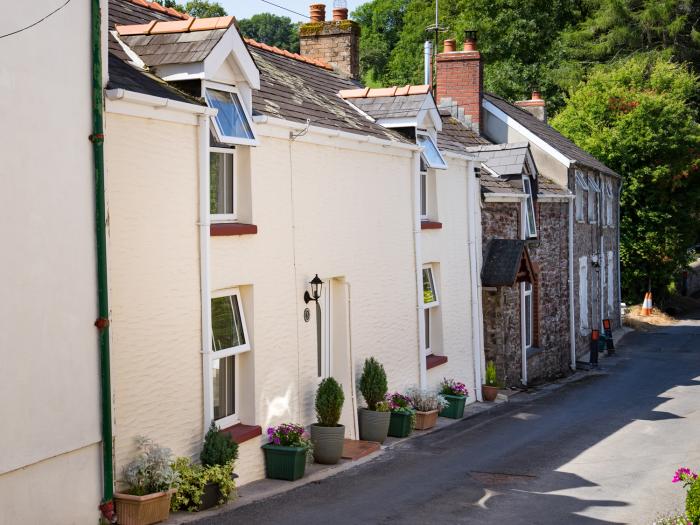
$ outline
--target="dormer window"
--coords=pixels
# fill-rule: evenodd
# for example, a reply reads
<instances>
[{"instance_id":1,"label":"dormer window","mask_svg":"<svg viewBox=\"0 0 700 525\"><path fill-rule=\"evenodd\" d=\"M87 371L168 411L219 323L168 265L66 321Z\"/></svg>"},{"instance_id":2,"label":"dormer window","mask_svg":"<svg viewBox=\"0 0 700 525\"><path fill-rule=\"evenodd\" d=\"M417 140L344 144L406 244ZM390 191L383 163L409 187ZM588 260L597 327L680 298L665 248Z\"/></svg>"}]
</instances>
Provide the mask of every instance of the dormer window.
<instances>
[{"instance_id":1,"label":"dormer window","mask_svg":"<svg viewBox=\"0 0 700 525\"><path fill-rule=\"evenodd\" d=\"M531 180L527 176L523 178L523 183L524 191L527 195L526 206L527 218L526 222L527 230L527 238L533 238L537 236L536 223L534 204L534 198Z\"/></svg>"},{"instance_id":2,"label":"dormer window","mask_svg":"<svg viewBox=\"0 0 700 525\"><path fill-rule=\"evenodd\" d=\"M418 144L424 148L422 155L428 167L436 169L447 169L447 165L433 140L429 135L421 133L417 133L416 138Z\"/></svg>"},{"instance_id":3,"label":"dormer window","mask_svg":"<svg viewBox=\"0 0 700 525\"><path fill-rule=\"evenodd\" d=\"M205 97L208 105L218 110L217 116L213 117L214 128L218 141L228 144L255 145L256 141L249 118L238 94L234 88L222 89L206 87L205 92Z\"/></svg>"}]
</instances>

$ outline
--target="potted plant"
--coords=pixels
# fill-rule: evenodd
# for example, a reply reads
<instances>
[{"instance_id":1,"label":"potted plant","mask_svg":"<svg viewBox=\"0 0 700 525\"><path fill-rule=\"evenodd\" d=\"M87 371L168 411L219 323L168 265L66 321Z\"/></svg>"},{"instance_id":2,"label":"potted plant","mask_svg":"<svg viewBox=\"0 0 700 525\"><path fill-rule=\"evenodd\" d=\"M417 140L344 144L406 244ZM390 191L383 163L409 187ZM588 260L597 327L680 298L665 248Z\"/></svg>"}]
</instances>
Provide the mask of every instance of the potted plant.
<instances>
[{"instance_id":1,"label":"potted plant","mask_svg":"<svg viewBox=\"0 0 700 525\"><path fill-rule=\"evenodd\" d=\"M415 430L425 430L433 427L437 422L438 413L445 408L449 407L449 403L443 395L433 391L414 389L408 393L415 411Z\"/></svg>"},{"instance_id":2,"label":"potted plant","mask_svg":"<svg viewBox=\"0 0 700 525\"><path fill-rule=\"evenodd\" d=\"M439 412L439 416L454 419L461 419L463 416L466 400L468 396L468 390L465 384L451 379L444 378L440 385L440 392L449 404Z\"/></svg>"},{"instance_id":3,"label":"potted plant","mask_svg":"<svg viewBox=\"0 0 700 525\"><path fill-rule=\"evenodd\" d=\"M148 525L168 519L170 510L171 498L178 481L178 476L172 467L172 455L170 450L153 443L150 439L140 436L136 438L140 452L139 456L125 467L123 473L123 480L129 487L126 492L114 494L114 498L118 520L121 525Z\"/></svg>"},{"instance_id":4,"label":"potted plant","mask_svg":"<svg viewBox=\"0 0 700 525\"><path fill-rule=\"evenodd\" d=\"M311 443L304 435L304 428L300 425L289 423L284 423L276 427L268 427L267 434L270 442L262 446L265 456L266 474L268 478L294 481L304 476L306 462L308 458L313 458L313 448Z\"/></svg>"},{"instance_id":5,"label":"potted plant","mask_svg":"<svg viewBox=\"0 0 700 525\"><path fill-rule=\"evenodd\" d=\"M345 426L338 424L341 414L344 398L342 387L334 378L330 377L321 381L316 393L315 404L317 423L311 425L310 432L313 449L314 460L319 463L326 464L336 464L342 456L345 434Z\"/></svg>"},{"instance_id":6,"label":"potted plant","mask_svg":"<svg viewBox=\"0 0 700 525\"><path fill-rule=\"evenodd\" d=\"M201 475L206 479L200 507L196 510L204 510L229 499L232 491L235 487L235 483L219 482L219 476L228 472L231 482L238 476L233 473L234 463L238 456L238 445L229 434L220 431L213 420L205 436L202 452L200 454L200 460L205 470Z\"/></svg>"},{"instance_id":7,"label":"potted plant","mask_svg":"<svg viewBox=\"0 0 700 525\"><path fill-rule=\"evenodd\" d=\"M208 466L193 464L190 458L180 457L175 460L173 468L179 476L179 483L178 490L172 499L171 510L201 511L226 502L235 491L235 481L232 475L233 467L233 460L225 465L212 465Z\"/></svg>"},{"instance_id":8,"label":"potted plant","mask_svg":"<svg viewBox=\"0 0 700 525\"><path fill-rule=\"evenodd\" d=\"M412 407L411 400L408 396L395 392L386 396L390 412L390 421L388 433L389 436L402 438L411 434L415 420L415 413Z\"/></svg>"},{"instance_id":9,"label":"potted plant","mask_svg":"<svg viewBox=\"0 0 700 525\"><path fill-rule=\"evenodd\" d=\"M484 400L491 402L495 400L498 394L499 387L496 373L496 369L493 361L488 361L486 368L485 382L482 386L482 395Z\"/></svg>"},{"instance_id":10,"label":"potted plant","mask_svg":"<svg viewBox=\"0 0 700 525\"><path fill-rule=\"evenodd\" d=\"M359 388L368 408L359 408L358 413L360 439L368 441L383 443L387 436L391 416L385 398L388 389L386 374L383 367L374 357L365 360L361 377L359 383Z\"/></svg>"}]
</instances>

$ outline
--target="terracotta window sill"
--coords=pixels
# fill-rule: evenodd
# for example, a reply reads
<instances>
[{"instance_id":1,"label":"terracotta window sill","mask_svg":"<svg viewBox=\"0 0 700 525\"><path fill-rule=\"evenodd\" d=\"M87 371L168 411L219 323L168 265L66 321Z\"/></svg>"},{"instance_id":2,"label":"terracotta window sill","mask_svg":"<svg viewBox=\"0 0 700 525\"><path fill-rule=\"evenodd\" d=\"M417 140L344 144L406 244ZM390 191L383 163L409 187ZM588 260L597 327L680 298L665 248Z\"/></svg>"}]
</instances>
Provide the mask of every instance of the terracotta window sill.
<instances>
[{"instance_id":1,"label":"terracotta window sill","mask_svg":"<svg viewBox=\"0 0 700 525\"><path fill-rule=\"evenodd\" d=\"M426 367L428 370L449 362L447 356L443 356L432 354L426 356Z\"/></svg>"},{"instance_id":2,"label":"terracotta window sill","mask_svg":"<svg viewBox=\"0 0 700 525\"><path fill-rule=\"evenodd\" d=\"M214 223L210 225L210 236L231 236L253 234L257 234L258 230L257 226L252 224L236 223Z\"/></svg>"},{"instance_id":3,"label":"terracotta window sill","mask_svg":"<svg viewBox=\"0 0 700 525\"><path fill-rule=\"evenodd\" d=\"M442 224L443 223L435 221L423 220L421 222L421 228L422 230L433 229L442 229Z\"/></svg>"},{"instance_id":4,"label":"terracotta window sill","mask_svg":"<svg viewBox=\"0 0 700 525\"><path fill-rule=\"evenodd\" d=\"M240 423L229 427L220 431L230 435L233 439L233 441L240 445L242 443L261 435L262 433L261 427L256 425L246 425Z\"/></svg>"}]
</instances>

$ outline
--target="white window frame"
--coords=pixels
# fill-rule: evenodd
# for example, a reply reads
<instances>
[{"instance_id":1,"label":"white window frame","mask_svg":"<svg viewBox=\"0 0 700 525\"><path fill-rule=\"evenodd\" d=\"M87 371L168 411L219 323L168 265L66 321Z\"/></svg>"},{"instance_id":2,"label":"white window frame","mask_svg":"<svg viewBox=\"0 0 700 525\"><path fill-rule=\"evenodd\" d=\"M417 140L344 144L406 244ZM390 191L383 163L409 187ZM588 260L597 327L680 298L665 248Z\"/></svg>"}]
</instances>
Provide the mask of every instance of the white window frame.
<instances>
[{"instance_id":1,"label":"white window frame","mask_svg":"<svg viewBox=\"0 0 700 525\"><path fill-rule=\"evenodd\" d=\"M587 200L587 194L589 190L585 175L579 170L575 170L575 185L576 189L575 193L576 215L576 221L580 223L584 223L586 219L586 214L583 205Z\"/></svg>"},{"instance_id":2,"label":"white window frame","mask_svg":"<svg viewBox=\"0 0 700 525\"><path fill-rule=\"evenodd\" d=\"M523 314L525 317L525 321L524 325L525 329L525 348L528 349L533 346L534 332L534 303L533 284L528 282L523 282ZM527 305L528 301L530 306L529 313L529 318L527 320L528 314ZM529 331L528 328L528 321L529 319ZM527 289L529 284L529 290ZM527 343L529 338L529 344Z\"/></svg>"},{"instance_id":3,"label":"white window frame","mask_svg":"<svg viewBox=\"0 0 700 525\"><path fill-rule=\"evenodd\" d=\"M216 223L229 222L236 222L238 218L238 205L237 201L238 193L238 178L237 174L238 170L236 164L237 158L235 149L215 147L210 147L209 149L210 153L217 153L231 155L232 159L233 175L232 199L233 207L233 213L229 214L214 214L210 213L210 217L211 221ZM210 177L210 192L211 190L211 175Z\"/></svg>"},{"instance_id":4,"label":"white window frame","mask_svg":"<svg viewBox=\"0 0 700 525\"><path fill-rule=\"evenodd\" d=\"M209 106L205 90L210 89L232 93L237 99L243 111L253 138L251 139L224 135L220 128L215 116L211 116L212 127L218 142L225 144L257 146L258 142L254 127L253 119L247 108L243 98L239 90L234 86L203 80L202 83L202 96Z\"/></svg>"},{"instance_id":5,"label":"white window frame","mask_svg":"<svg viewBox=\"0 0 700 525\"><path fill-rule=\"evenodd\" d=\"M418 141L418 137L425 137L432 144L440 159L442 163L440 164L431 164L428 158L421 151L421 155L425 163L428 168L446 170L448 166L437 146L437 143L429 133L416 130L416 142L420 147L420 143Z\"/></svg>"},{"instance_id":6,"label":"white window frame","mask_svg":"<svg viewBox=\"0 0 700 525\"><path fill-rule=\"evenodd\" d=\"M532 186L532 182L526 175L523 179L523 190L528 196L525 204L526 208L526 230L528 238L537 238L537 230L536 217L534 205L534 200ZM532 225L530 222L530 213L532 216ZM531 231L531 225L533 229Z\"/></svg>"},{"instance_id":7,"label":"white window frame","mask_svg":"<svg viewBox=\"0 0 700 525\"><path fill-rule=\"evenodd\" d=\"M212 340L208 354L209 380L206 386L210 391L211 406L209 408L212 419L216 423L219 428L227 428L240 422L239 411L240 389L240 365L237 356L251 350L251 346L246 323L243 303L239 288L233 288L229 289L212 292L210 300L223 297L229 297L236 296L239 308L239 313L246 344L216 351L212 350L214 333L211 325L211 334ZM234 413L219 419L214 419L214 395L212 382L214 361L227 358L233 356L234 358Z\"/></svg>"},{"instance_id":8,"label":"white window frame","mask_svg":"<svg viewBox=\"0 0 700 525\"><path fill-rule=\"evenodd\" d=\"M431 355L433 351L432 351L430 342L431 336L434 332L433 323L433 309L440 305L439 296L436 281L434 268L432 264L423 264L423 271L428 270L430 274L430 280L435 300L435 301L428 303L423 302L422 309L423 307L424 322L423 333L425 344L425 355Z\"/></svg>"},{"instance_id":9,"label":"white window frame","mask_svg":"<svg viewBox=\"0 0 700 525\"><path fill-rule=\"evenodd\" d=\"M586 335L590 334L588 303L588 290L589 286L588 277L588 259L585 255L579 258L579 288L578 286L579 304L580 330L581 334Z\"/></svg>"},{"instance_id":10,"label":"white window frame","mask_svg":"<svg viewBox=\"0 0 700 525\"><path fill-rule=\"evenodd\" d=\"M614 222L613 219L613 205L614 199L611 181L607 181L604 186L605 204L605 209L606 225L612 227Z\"/></svg>"},{"instance_id":11,"label":"white window frame","mask_svg":"<svg viewBox=\"0 0 700 525\"><path fill-rule=\"evenodd\" d=\"M432 308L440 305L438 290L437 288L434 268L432 264L424 264L423 267L423 275L426 269L430 274L430 281L432 285L433 292L435 300L429 303L423 302L423 308ZM424 294L423 296L422 296L424 301Z\"/></svg>"},{"instance_id":12,"label":"white window frame","mask_svg":"<svg viewBox=\"0 0 700 525\"><path fill-rule=\"evenodd\" d=\"M421 167L425 166L425 170L421 169L420 172L420 189L421 193L420 198L420 205L421 207L420 212L420 216L421 220L428 220L428 183L429 185L428 176L428 171L427 162L422 158Z\"/></svg>"},{"instance_id":13,"label":"white window frame","mask_svg":"<svg viewBox=\"0 0 700 525\"><path fill-rule=\"evenodd\" d=\"M588 175L588 185L589 189L588 196L588 222L591 224L597 224L600 207L599 202L601 190L593 175Z\"/></svg>"}]
</instances>

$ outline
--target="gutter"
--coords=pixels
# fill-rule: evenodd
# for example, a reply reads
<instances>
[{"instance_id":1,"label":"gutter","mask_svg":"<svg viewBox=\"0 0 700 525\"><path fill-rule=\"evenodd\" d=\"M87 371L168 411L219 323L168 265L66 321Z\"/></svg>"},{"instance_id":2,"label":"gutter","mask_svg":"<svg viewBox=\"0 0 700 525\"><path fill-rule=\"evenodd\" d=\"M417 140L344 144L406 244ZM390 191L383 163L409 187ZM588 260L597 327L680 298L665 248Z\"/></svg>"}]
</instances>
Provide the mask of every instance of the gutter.
<instances>
[{"instance_id":1,"label":"gutter","mask_svg":"<svg viewBox=\"0 0 700 525\"><path fill-rule=\"evenodd\" d=\"M98 328L100 363L102 456L103 480L102 498L100 509L104 517L111 521L116 519L113 504L114 479L113 464L113 443L111 391L109 313L109 299L106 244L106 214L104 164L103 90L102 79L101 28L101 15L100 0L91 0L92 104L92 133L89 138L93 146L95 206L95 216L98 310L98 317L94 324Z\"/></svg>"},{"instance_id":2,"label":"gutter","mask_svg":"<svg viewBox=\"0 0 700 525\"><path fill-rule=\"evenodd\" d=\"M201 115L213 116L217 114L218 110L205 106L172 100L164 97L154 96L127 90L120 88L106 90L106 97L110 100L121 100L145 106L157 108L166 108L175 111L186 113Z\"/></svg>"}]
</instances>

